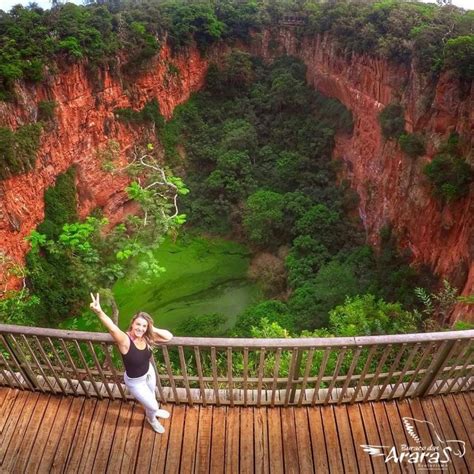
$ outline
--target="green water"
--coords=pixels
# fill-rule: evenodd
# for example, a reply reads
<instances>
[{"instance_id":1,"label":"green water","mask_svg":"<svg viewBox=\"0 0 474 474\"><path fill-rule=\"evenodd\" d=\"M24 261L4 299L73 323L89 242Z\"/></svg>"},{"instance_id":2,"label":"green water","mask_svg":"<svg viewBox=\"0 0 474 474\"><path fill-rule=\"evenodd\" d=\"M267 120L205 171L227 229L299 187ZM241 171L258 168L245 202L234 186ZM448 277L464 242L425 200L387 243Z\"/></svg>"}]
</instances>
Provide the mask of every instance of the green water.
<instances>
[{"instance_id":1,"label":"green water","mask_svg":"<svg viewBox=\"0 0 474 474\"><path fill-rule=\"evenodd\" d=\"M258 298L258 289L246 277L249 260L249 252L245 247L233 242L215 238L187 237L175 242L165 241L156 252L160 265L166 268L165 272L148 283L135 283L125 280L118 281L114 288L114 294L120 310L120 327L126 328L132 315L139 311L146 311L152 315L157 326L173 330L184 320L192 315L218 313L226 316L228 328L234 324L236 315Z\"/></svg>"}]
</instances>

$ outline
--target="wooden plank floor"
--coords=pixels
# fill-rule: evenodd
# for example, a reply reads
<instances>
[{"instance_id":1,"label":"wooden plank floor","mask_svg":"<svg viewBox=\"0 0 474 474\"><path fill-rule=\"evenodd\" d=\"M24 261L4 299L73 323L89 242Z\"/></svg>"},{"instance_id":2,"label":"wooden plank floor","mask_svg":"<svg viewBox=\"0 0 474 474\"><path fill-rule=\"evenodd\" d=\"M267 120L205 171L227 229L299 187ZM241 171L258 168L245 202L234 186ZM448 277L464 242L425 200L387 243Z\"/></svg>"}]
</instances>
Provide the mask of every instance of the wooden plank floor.
<instances>
[{"instance_id":1,"label":"wooden plank floor","mask_svg":"<svg viewBox=\"0 0 474 474\"><path fill-rule=\"evenodd\" d=\"M411 446L449 446L454 450L461 445L453 440L465 441L465 456L452 456L442 472L465 473L474 472L474 453L473 392L411 400L306 408L241 408L174 405L162 406L171 412L171 418L163 421L166 431L164 435L156 435L144 420L143 409L137 403L56 396L0 387L0 473L44 473L55 472L78 473L236 473L345 473L440 472L439 467L429 465L424 459L419 463L385 461L383 456L371 457L360 445L386 446L383 450L387 454L394 445L400 454L403 444ZM403 425L403 417L413 418L420 441L414 441Z\"/></svg>"}]
</instances>

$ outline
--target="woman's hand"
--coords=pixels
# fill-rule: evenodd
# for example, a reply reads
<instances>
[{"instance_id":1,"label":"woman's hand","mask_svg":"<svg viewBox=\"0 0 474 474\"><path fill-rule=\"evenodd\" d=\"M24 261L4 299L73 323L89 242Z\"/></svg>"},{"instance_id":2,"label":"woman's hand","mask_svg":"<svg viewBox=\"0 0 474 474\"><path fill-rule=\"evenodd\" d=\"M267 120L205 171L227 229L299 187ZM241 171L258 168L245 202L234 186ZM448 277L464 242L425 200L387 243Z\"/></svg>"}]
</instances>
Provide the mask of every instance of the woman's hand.
<instances>
[{"instance_id":1,"label":"woman's hand","mask_svg":"<svg viewBox=\"0 0 474 474\"><path fill-rule=\"evenodd\" d=\"M158 329L160 328L153 327L153 332L155 336L158 336L158 341L168 341L172 339L173 338L173 334L167 330L163 329Z\"/></svg>"},{"instance_id":2,"label":"woman's hand","mask_svg":"<svg viewBox=\"0 0 474 474\"><path fill-rule=\"evenodd\" d=\"M92 302L90 303L90 307L92 311L98 315L102 312L102 309L100 303L99 293L96 293L96 294L95 298L94 296L91 292L90 295L92 299Z\"/></svg>"}]
</instances>

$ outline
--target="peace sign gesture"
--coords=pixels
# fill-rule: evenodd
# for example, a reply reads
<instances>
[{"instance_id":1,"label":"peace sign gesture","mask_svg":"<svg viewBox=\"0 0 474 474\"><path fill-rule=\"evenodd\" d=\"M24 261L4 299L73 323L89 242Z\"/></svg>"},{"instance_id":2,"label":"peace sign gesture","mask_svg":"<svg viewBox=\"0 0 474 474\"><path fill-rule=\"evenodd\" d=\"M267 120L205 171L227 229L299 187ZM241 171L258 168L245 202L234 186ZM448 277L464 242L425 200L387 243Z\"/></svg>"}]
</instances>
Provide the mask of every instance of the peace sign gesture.
<instances>
[{"instance_id":1,"label":"peace sign gesture","mask_svg":"<svg viewBox=\"0 0 474 474\"><path fill-rule=\"evenodd\" d=\"M96 293L96 294L95 298L93 293L90 293L90 294L92 301L90 304L90 307L93 312L99 315L102 311L102 309L100 303L99 293Z\"/></svg>"}]
</instances>

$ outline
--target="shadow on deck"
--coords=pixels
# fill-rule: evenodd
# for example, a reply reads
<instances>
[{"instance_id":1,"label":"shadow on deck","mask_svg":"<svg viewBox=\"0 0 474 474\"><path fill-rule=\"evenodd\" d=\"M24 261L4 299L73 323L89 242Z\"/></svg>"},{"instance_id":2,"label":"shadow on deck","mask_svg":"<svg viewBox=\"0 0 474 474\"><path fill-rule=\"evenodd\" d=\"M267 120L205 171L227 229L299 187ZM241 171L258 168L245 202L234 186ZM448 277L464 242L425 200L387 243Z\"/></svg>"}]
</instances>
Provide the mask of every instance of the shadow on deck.
<instances>
[{"instance_id":1,"label":"shadow on deck","mask_svg":"<svg viewBox=\"0 0 474 474\"><path fill-rule=\"evenodd\" d=\"M224 472L247 473L326 473L440 472L470 473L474 468L473 392L469 392L431 397L364 403L289 408L192 406L168 404L162 406L171 412L171 418L163 421L166 431L164 435L155 434L144 420L143 408L134 402L102 400L80 397L64 397L0 387L0 473L94 472L129 473L167 472L184 473L220 473ZM392 458L385 462L386 456L372 456L360 445L371 445L374 453L378 451ZM434 465L427 461L436 459L436 452L445 463ZM395 450L397 456L405 453L401 464L394 459ZM408 462L407 455L411 452L412 460L416 455L419 462ZM461 456L463 444L466 453Z\"/></svg>"}]
</instances>

